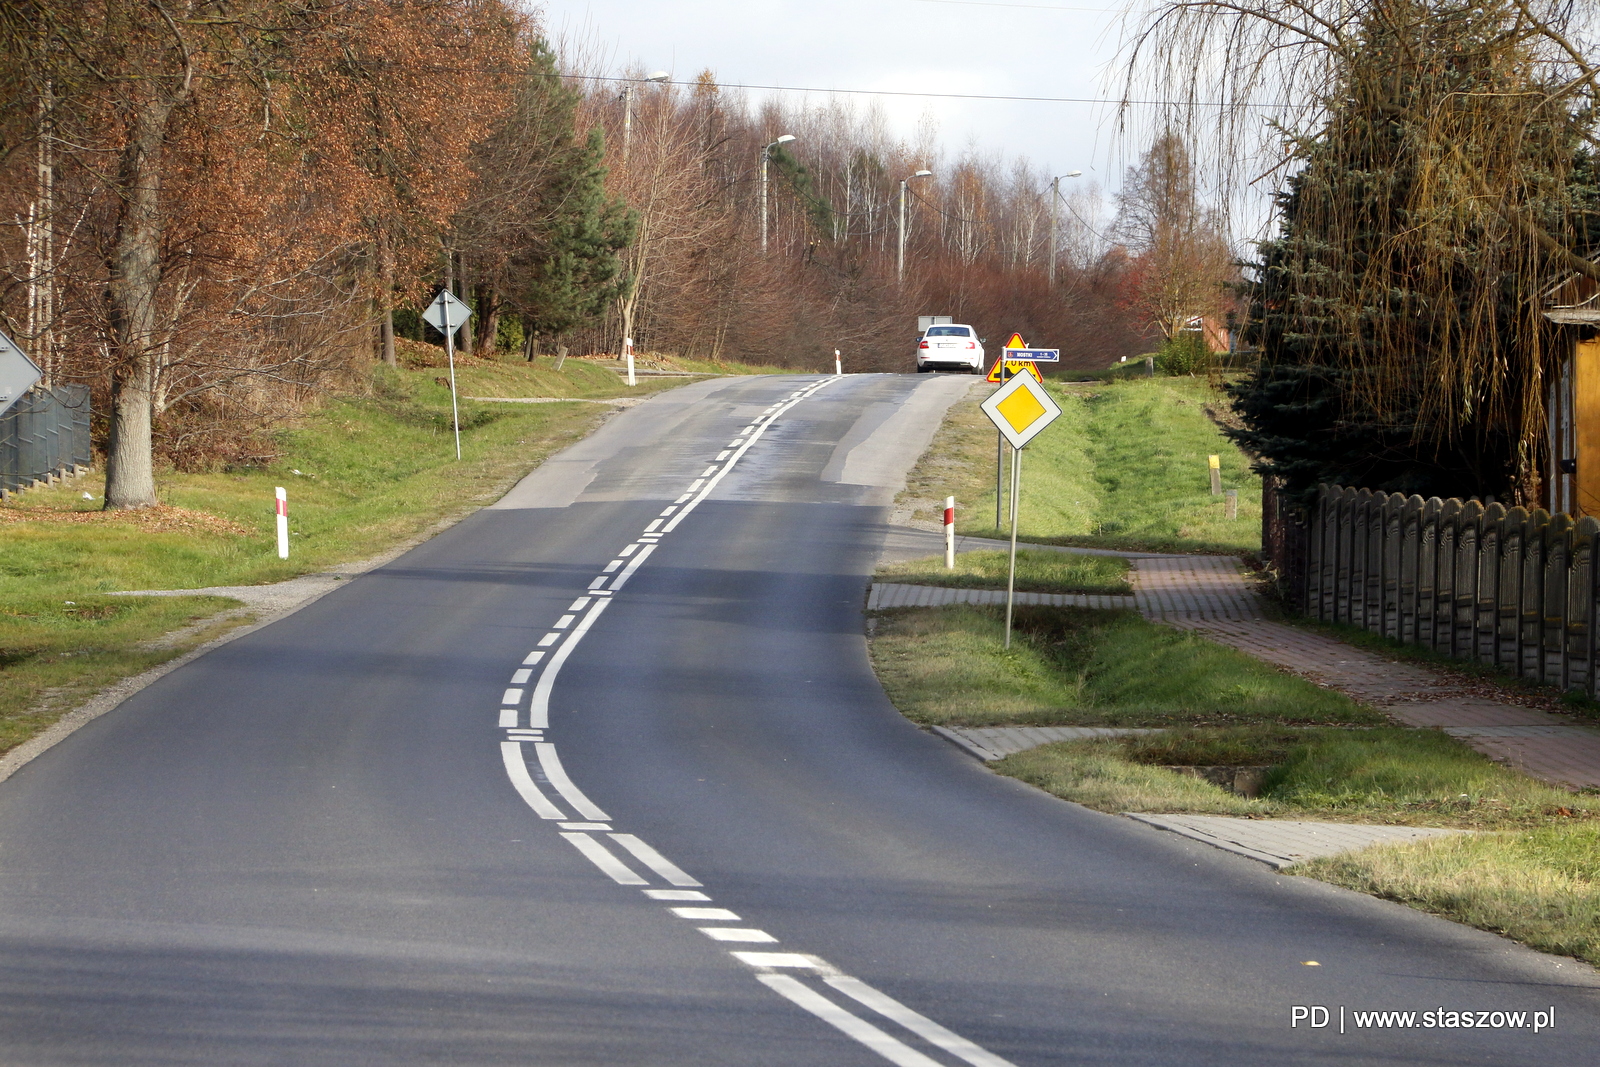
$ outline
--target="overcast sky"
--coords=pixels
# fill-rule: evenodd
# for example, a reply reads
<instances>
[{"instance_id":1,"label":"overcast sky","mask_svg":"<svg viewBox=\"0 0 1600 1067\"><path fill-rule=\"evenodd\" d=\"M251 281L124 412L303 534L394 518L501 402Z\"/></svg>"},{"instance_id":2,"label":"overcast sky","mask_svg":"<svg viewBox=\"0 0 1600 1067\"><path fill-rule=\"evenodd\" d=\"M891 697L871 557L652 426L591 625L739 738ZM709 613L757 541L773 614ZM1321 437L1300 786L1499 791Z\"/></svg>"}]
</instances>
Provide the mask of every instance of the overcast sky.
<instances>
[{"instance_id":1,"label":"overcast sky","mask_svg":"<svg viewBox=\"0 0 1600 1067\"><path fill-rule=\"evenodd\" d=\"M986 2L977 0L545 0L545 18L554 37L604 51L612 71L636 63L647 70L663 69L684 80L709 67L723 84L780 85L824 90L808 99L826 103L828 89L1104 99L1117 93L1108 77L1117 58L1121 4L1116 0ZM945 154L954 156L970 145L1011 158L1024 157L1051 176L1078 169L1110 191L1138 147L1116 139L1113 108L1103 103L1055 103L883 95L850 99L879 101L895 132L910 141L923 118L932 119ZM784 99L807 100L802 94L783 93Z\"/></svg>"}]
</instances>

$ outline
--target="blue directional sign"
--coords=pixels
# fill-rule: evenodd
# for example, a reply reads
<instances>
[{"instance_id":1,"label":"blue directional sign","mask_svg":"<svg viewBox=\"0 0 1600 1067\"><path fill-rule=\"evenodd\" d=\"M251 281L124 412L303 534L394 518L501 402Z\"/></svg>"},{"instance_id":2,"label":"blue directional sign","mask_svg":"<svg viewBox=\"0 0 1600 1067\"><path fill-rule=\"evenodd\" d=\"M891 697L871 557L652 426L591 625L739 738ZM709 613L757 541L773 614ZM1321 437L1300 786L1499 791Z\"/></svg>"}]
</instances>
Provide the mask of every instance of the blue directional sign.
<instances>
[{"instance_id":1,"label":"blue directional sign","mask_svg":"<svg viewBox=\"0 0 1600 1067\"><path fill-rule=\"evenodd\" d=\"M1019 348L1017 349L1007 349L1004 354L1006 359L1017 361L1046 362L1059 362L1059 349L1035 349Z\"/></svg>"}]
</instances>

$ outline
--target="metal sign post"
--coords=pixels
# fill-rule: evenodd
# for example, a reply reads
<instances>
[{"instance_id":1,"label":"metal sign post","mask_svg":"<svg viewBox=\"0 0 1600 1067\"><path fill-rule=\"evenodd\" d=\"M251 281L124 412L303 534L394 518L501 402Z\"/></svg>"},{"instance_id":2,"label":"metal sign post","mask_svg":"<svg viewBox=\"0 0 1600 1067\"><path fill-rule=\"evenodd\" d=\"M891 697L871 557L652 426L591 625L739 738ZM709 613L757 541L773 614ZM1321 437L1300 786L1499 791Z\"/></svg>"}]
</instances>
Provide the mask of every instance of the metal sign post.
<instances>
[{"instance_id":1,"label":"metal sign post","mask_svg":"<svg viewBox=\"0 0 1600 1067\"><path fill-rule=\"evenodd\" d=\"M459 414L454 364L454 333L471 318L472 311L447 289L442 289L436 298L423 313L423 319L445 335L448 358L456 457L461 460Z\"/></svg>"},{"instance_id":2,"label":"metal sign post","mask_svg":"<svg viewBox=\"0 0 1600 1067\"><path fill-rule=\"evenodd\" d=\"M1011 529L1006 608L1005 647L1009 650L1014 609L1015 568L1020 496L1020 460L1023 448L1040 432L1061 414L1061 410L1045 389L1029 375L1020 374L1012 378L981 404L981 409L1012 447L1011 494L1010 522Z\"/></svg>"}]
</instances>

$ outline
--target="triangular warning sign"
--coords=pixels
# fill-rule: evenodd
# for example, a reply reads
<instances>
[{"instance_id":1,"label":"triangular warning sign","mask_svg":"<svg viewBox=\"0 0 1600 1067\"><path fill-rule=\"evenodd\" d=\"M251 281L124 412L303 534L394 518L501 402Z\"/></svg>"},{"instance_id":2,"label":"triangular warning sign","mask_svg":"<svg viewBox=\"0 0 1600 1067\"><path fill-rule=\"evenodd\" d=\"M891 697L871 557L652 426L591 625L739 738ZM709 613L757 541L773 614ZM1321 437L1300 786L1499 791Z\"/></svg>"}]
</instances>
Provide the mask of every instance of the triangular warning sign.
<instances>
[{"instance_id":1,"label":"triangular warning sign","mask_svg":"<svg viewBox=\"0 0 1600 1067\"><path fill-rule=\"evenodd\" d=\"M1034 379L1042 384L1042 376L1033 361L1015 360L1007 360L1003 358L998 358L985 379L990 382L1000 382L1008 380L1018 374L1023 373L1030 374Z\"/></svg>"},{"instance_id":2,"label":"triangular warning sign","mask_svg":"<svg viewBox=\"0 0 1600 1067\"><path fill-rule=\"evenodd\" d=\"M1013 332L1005 346L1006 349L1024 349L1028 347L1019 333Z\"/></svg>"}]
</instances>

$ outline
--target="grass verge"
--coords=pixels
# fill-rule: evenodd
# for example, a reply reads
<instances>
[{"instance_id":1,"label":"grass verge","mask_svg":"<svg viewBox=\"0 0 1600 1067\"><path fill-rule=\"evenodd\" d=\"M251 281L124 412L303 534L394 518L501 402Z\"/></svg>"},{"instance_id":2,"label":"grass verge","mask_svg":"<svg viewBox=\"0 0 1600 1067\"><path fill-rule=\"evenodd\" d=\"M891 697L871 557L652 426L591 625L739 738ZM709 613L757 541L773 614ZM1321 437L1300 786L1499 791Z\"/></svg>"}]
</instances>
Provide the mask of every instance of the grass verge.
<instances>
[{"instance_id":1,"label":"grass verge","mask_svg":"<svg viewBox=\"0 0 1600 1067\"><path fill-rule=\"evenodd\" d=\"M995 609L955 606L885 612L876 616L871 651L878 676L893 703L912 720L929 725L1090 725L1113 726L1233 725L1248 723L1377 725L1383 718L1346 698L1194 634L1152 624L1131 612L1025 607L1017 609L1012 648L1003 648L1003 614Z\"/></svg>"},{"instance_id":2,"label":"grass verge","mask_svg":"<svg viewBox=\"0 0 1600 1067\"><path fill-rule=\"evenodd\" d=\"M1259 551L1260 483L1244 455L1224 437L1206 411L1225 405L1226 399L1200 378L1158 378L1109 383L1069 383L1051 380L1047 386L1063 408L1063 416L1029 445L1023 456L1019 532L1025 540L1130 550L1232 554ZM914 468L898 504L916 517L935 522L946 494L958 498L958 532L978 536L994 536L996 431L977 406L989 393L982 386L952 408L929 450ZM1207 456L1220 455L1223 488L1239 490L1237 519L1225 519L1223 498L1210 494Z\"/></svg>"},{"instance_id":3,"label":"grass verge","mask_svg":"<svg viewBox=\"0 0 1600 1067\"><path fill-rule=\"evenodd\" d=\"M1019 591L1050 593L1073 593L1120 595L1132 592L1127 578L1129 563L1120 557L1082 556L1060 552L1019 550L1017 554L1015 588ZM877 571L876 580L958 588L1006 589L1010 553L996 550L957 553L954 569L947 569L942 555L888 565Z\"/></svg>"},{"instance_id":4,"label":"grass verge","mask_svg":"<svg viewBox=\"0 0 1600 1067\"><path fill-rule=\"evenodd\" d=\"M0 752L49 725L91 692L174 657L245 619L219 620L213 629L194 624L238 603L218 598L111 598L110 591L260 584L378 555L491 501L549 454L587 434L608 413L605 406L586 403L522 405L462 402L462 461L454 459L449 391L433 366L376 369L368 393L330 399L280 436L281 457L266 467L200 473L160 472L161 506L136 512L100 511L104 477L98 474L18 495L0 510ZM469 361L460 374L487 395L635 396L682 384L686 379L646 379L630 390L612 370L569 359L560 374L542 365ZM289 490L291 559L276 558L273 489L280 484ZM180 639L161 641L162 636L187 627Z\"/></svg>"},{"instance_id":5,"label":"grass verge","mask_svg":"<svg viewBox=\"0 0 1600 1067\"><path fill-rule=\"evenodd\" d=\"M1377 847L1309 862L1295 868L1296 872L1423 910L1515 939L1541 951L1572 956L1600 966L1600 826L1588 821L1521 832L1447 837L1409 844Z\"/></svg>"},{"instance_id":6,"label":"grass verge","mask_svg":"<svg viewBox=\"0 0 1600 1067\"><path fill-rule=\"evenodd\" d=\"M1109 812L1125 811L1243 815L1254 814L1339 821L1486 829L1541 826L1554 820L1600 820L1600 796L1572 794L1503 767L1441 731L1390 727L1357 729L1256 726L1227 729L1180 730L1154 735L1052 744L1016 754L994 764L997 770L1035 784L1063 798ZM1249 799L1166 767L1268 767L1259 797Z\"/></svg>"}]
</instances>

